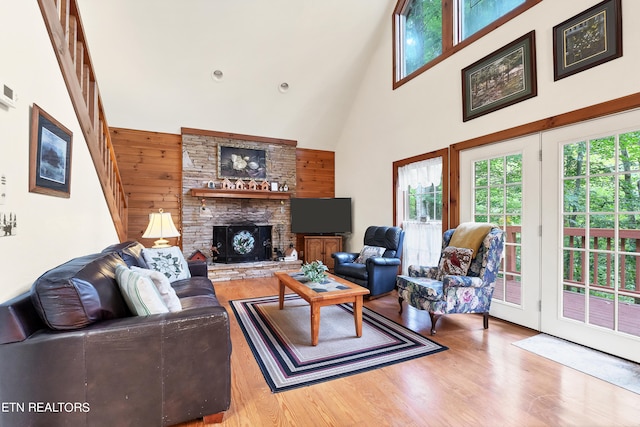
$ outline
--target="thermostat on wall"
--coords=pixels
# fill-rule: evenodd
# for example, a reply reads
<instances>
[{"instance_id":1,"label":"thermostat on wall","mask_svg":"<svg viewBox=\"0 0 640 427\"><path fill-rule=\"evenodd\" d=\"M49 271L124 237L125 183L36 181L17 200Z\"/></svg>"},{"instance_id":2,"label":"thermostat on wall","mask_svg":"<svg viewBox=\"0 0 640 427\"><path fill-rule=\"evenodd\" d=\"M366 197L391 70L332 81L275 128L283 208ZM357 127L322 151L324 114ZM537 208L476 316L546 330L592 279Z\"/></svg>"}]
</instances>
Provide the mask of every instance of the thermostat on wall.
<instances>
[{"instance_id":1,"label":"thermostat on wall","mask_svg":"<svg viewBox=\"0 0 640 427\"><path fill-rule=\"evenodd\" d=\"M0 102L6 106L15 108L15 104L17 100L17 96L15 92L11 88L4 84L0 84L2 91L0 94Z\"/></svg>"}]
</instances>

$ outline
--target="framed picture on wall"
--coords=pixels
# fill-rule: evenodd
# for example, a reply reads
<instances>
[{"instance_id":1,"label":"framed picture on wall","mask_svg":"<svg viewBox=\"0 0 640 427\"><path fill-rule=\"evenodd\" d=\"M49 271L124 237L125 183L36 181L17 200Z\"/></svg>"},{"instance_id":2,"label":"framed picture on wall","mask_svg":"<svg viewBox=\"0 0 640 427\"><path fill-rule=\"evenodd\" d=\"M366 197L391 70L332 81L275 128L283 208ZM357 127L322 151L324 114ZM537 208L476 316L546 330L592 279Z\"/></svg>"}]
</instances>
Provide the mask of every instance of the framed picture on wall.
<instances>
[{"instance_id":1,"label":"framed picture on wall","mask_svg":"<svg viewBox=\"0 0 640 427\"><path fill-rule=\"evenodd\" d=\"M218 144L218 178L241 179L266 179L267 175L267 154L266 150L237 146L230 146Z\"/></svg>"},{"instance_id":2,"label":"framed picture on wall","mask_svg":"<svg viewBox=\"0 0 640 427\"><path fill-rule=\"evenodd\" d=\"M32 106L30 141L30 157L29 190L31 192L66 198L70 197L71 162L72 142L72 132L35 104Z\"/></svg>"},{"instance_id":3,"label":"framed picture on wall","mask_svg":"<svg viewBox=\"0 0 640 427\"><path fill-rule=\"evenodd\" d=\"M535 31L532 31L472 64L462 70L463 108L463 121L467 121L519 102L537 95L535 39Z\"/></svg>"},{"instance_id":4,"label":"framed picture on wall","mask_svg":"<svg viewBox=\"0 0 640 427\"><path fill-rule=\"evenodd\" d=\"M558 80L622 56L622 23L621 0L606 0L575 16L561 23L553 28L554 72L554 81Z\"/></svg>"}]
</instances>

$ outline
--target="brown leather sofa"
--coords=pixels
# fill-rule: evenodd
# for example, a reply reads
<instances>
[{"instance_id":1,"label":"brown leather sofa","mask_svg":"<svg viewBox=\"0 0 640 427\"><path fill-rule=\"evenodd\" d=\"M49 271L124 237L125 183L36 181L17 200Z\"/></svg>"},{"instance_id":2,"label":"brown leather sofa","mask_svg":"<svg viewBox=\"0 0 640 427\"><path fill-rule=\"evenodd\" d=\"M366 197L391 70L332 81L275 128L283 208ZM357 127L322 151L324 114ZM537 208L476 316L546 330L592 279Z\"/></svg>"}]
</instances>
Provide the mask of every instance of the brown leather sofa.
<instances>
[{"instance_id":1,"label":"brown leather sofa","mask_svg":"<svg viewBox=\"0 0 640 427\"><path fill-rule=\"evenodd\" d=\"M228 312L218 302L204 262L190 264L192 277L172 283L183 307L180 312L133 317L122 297L115 279L115 266L119 264L146 266L141 255L142 245L135 241L109 246L103 252L74 259L47 272L37 279L30 291L0 305L0 426L168 426L203 417L218 422L230 405L230 361L231 347Z\"/></svg>"}]
</instances>

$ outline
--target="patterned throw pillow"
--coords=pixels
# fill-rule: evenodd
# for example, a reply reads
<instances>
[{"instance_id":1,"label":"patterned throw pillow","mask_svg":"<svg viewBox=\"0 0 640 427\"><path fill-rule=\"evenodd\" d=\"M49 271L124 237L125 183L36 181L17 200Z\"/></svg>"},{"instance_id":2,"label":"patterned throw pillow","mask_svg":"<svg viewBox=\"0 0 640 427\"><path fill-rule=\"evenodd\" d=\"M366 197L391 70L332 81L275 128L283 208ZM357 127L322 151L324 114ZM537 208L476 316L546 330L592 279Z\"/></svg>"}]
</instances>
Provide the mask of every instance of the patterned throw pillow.
<instances>
[{"instance_id":1,"label":"patterned throw pillow","mask_svg":"<svg viewBox=\"0 0 640 427\"><path fill-rule=\"evenodd\" d=\"M439 266L437 280L441 281L445 275L453 275L464 276L466 275L471 263L473 251L472 249L449 246L443 250Z\"/></svg>"},{"instance_id":2,"label":"patterned throw pillow","mask_svg":"<svg viewBox=\"0 0 640 427\"><path fill-rule=\"evenodd\" d=\"M365 264L367 259L373 257L379 257L383 255L387 248L365 245L358 256L355 261L357 263Z\"/></svg>"},{"instance_id":3,"label":"patterned throw pillow","mask_svg":"<svg viewBox=\"0 0 640 427\"><path fill-rule=\"evenodd\" d=\"M141 316L170 312L164 303L157 289L150 279L139 274L122 265L117 265L115 272L116 280L121 290L124 299L132 313Z\"/></svg>"},{"instance_id":4,"label":"patterned throw pillow","mask_svg":"<svg viewBox=\"0 0 640 427\"><path fill-rule=\"evenodd\" d=\"M171 313L172 312L178 312L182 310L181 302L166 276L158 271L140 268L132 265L131 270L144 276L149 278L157 288L163 301Z\"/></svg>"},{"instance_id":5,"label":"patterned throw pillow","mask_svg":"<svg viewBox=\"0 0 640 427\"><path fill-rule=\"evenodd\" d=\"M152 248L146 248L141 252L146 263L149 268L160 272L166 276L169 280L169 282L173 282L177 280L187 279L191 277L188 265L179 247L174 246L167 248L160 248L156 249Z\"/></svg>"}]
</instances>

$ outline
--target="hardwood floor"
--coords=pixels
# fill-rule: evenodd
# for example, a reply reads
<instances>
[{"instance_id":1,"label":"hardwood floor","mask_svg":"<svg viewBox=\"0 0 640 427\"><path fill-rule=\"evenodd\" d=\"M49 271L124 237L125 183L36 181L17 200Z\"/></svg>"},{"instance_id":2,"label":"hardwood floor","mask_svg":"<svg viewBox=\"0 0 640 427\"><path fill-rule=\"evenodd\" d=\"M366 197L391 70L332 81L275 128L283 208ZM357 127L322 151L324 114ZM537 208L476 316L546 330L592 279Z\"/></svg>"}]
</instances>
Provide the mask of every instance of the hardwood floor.
<instances>
[{"instance_id":1,"label":"hardwood floor","mask_svg":"<svg viewBox=\"0 0 640 427\"><path fill-rule=\"evenodd\" d=\"M537 334L533 331L491 317L488 331L482 328L482 317L475 315L442 316L438 324L438 333L432 339L450 348L443 352L352 376L294 390L273 394L267 385L228 304L229 300L278 294L278 286L274 278L215 283L216 293L229 312L231 320L232 358L232 392L231 405L220 426L503 426L637 426L640 422L640 396L513 346L513 342ZM370 308L426 336L430 329L429 314L407 307L399 316L397 296L390 295L364 303ZM179 427L203 427L203 421L182 423Z\"/></svg>"}]
</instances>

